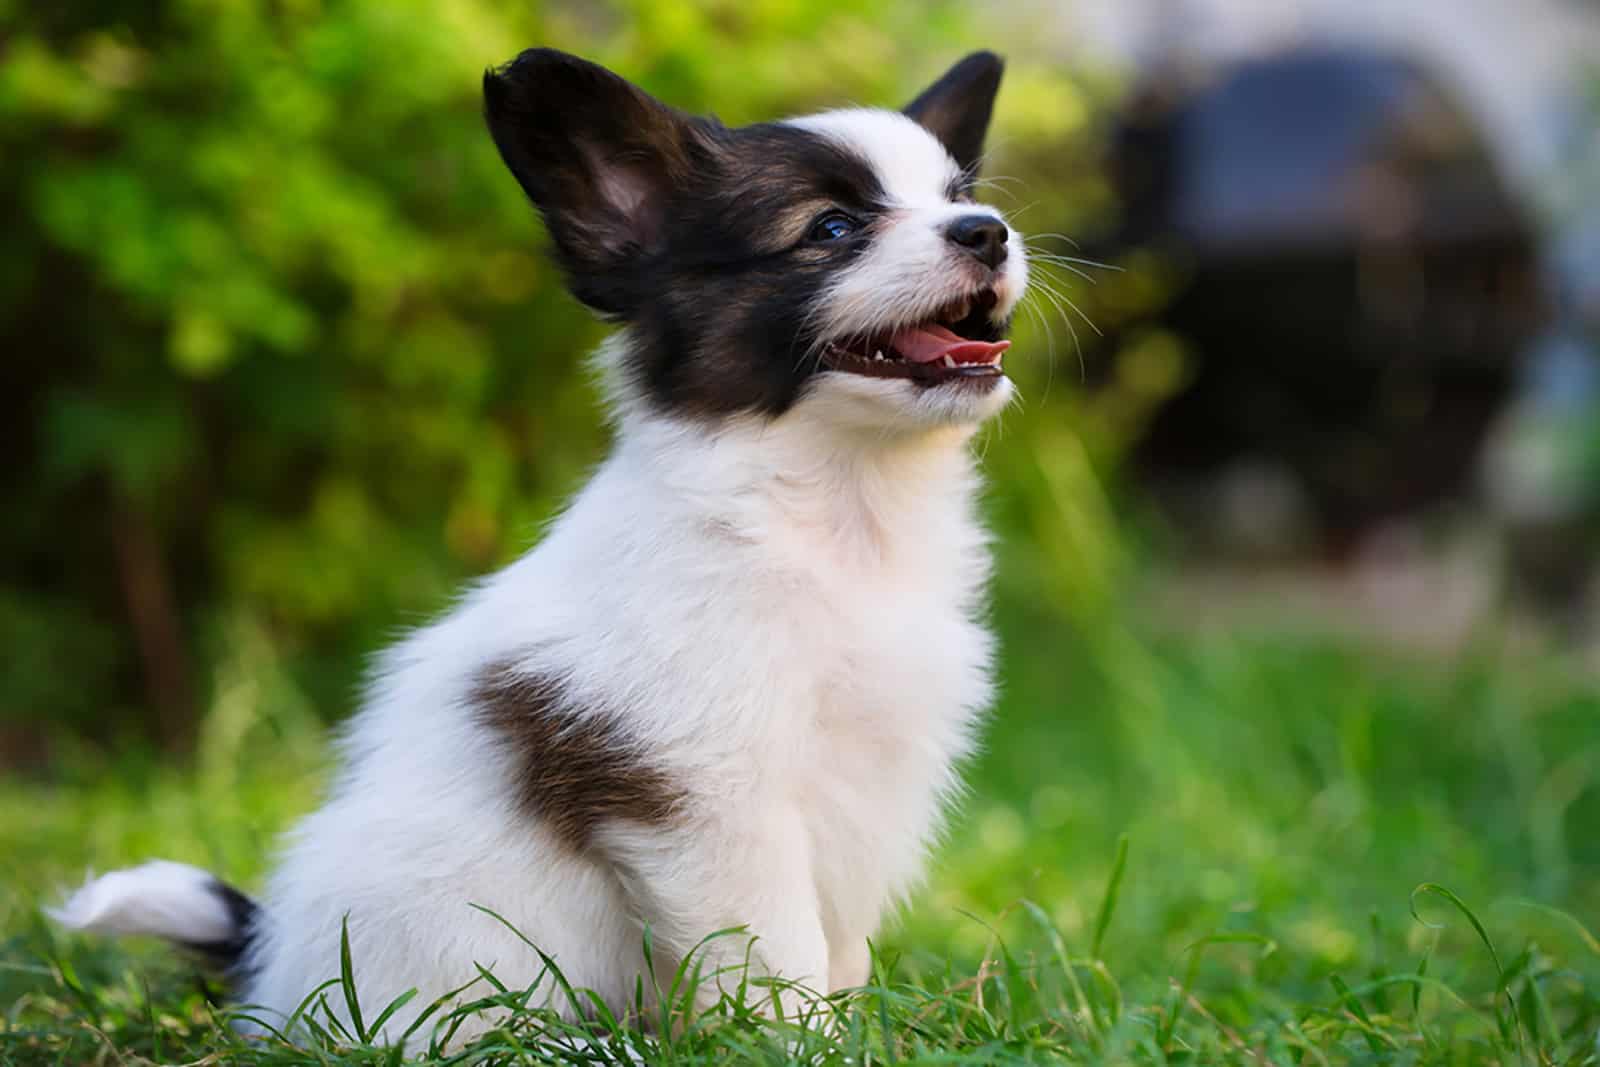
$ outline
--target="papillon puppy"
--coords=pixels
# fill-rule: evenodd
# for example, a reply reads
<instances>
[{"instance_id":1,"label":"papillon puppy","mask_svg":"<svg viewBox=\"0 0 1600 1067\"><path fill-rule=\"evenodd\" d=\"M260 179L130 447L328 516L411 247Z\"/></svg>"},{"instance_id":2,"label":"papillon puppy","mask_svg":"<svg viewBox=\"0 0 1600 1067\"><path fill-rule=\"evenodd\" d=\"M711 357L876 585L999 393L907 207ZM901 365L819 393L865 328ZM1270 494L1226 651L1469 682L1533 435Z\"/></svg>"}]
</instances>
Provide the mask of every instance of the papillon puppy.
<instances>
[{"instance_id":1,"label":"papillon puppy","mask_svg":"<svg viewBox=\"0 0 1600 1067\"><path fill-rule=\"evenodd\" d=\"M856 108L737 128L675 110L605 68L556 50L532 49L483 78L488 128L507 166L542 216L573 296L618 327L598 353L616 421L613 451L536 547L380 657L363 707L342 733L340 767L324 805L295 828L259 901L188 865L158 862L92 879L55 912L69 928L160 936L203 951L229 969L239 1001L279 1021L340 970L341 930L347 930L357 989L369 1017L410 988L419 992L384 1028L394 1038L432 1001L472 982L482 966L513 990L535 983L550 956L572 986L592 989L620 1014L651 998L711 932L741 928L702 947L705 974L744 969L830 993L868 980L869 938L920 873L991 695L992 638L983 621L989 558L970 439L1014 394L1002 367L1006 331L1029 278L1021 235L973 195L1003 62L982 51L963 59L902 111Z\"/></svg>"}]
</instances>

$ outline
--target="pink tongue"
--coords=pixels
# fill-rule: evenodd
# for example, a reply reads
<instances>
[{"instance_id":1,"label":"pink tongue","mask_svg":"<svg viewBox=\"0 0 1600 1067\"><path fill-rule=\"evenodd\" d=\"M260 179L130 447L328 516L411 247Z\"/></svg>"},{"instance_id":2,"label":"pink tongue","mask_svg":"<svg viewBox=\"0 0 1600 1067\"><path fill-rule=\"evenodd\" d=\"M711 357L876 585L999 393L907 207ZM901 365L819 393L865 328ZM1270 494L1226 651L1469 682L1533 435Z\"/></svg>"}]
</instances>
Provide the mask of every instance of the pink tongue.
<instances>
[{"instance_id":1,"label":"pink tongue","mask_svg":"<svg viewBox=\"0 0 1600 1067\"><path fill-rule=\"evenodd\" d=\"M891 345L903 358L916 363L929 363L941 360L947 356L957 363L988 363L1010 347L1010 341L989 342L963 339L943 326L932 325L908 328L891 338Z\"/></svg>"}]
</instances>

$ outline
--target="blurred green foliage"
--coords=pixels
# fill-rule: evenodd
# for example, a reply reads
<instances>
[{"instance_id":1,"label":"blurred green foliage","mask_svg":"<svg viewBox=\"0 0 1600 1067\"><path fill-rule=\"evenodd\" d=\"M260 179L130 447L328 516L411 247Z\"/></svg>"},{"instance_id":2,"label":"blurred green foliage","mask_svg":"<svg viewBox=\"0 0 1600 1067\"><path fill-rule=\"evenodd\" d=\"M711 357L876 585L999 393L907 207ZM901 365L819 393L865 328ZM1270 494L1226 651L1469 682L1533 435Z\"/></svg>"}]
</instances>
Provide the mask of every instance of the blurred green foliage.
<instances>
[{"instance_id":1,"label":"blurred green foliage","mask_svg":"<svg viewBox=\"0 0 1600 1067\"><path fill-rule=\"evenodd\" d=\"M199 717L219 701L242 644L258 649L295 698L334 718L351 707L364 655L443 606L464 580L517 554L603 451L604 424L582 362L601 330L564 292L543 256L538 221L499 162L479 117L480 72L536 42L581 52L616 68L671 102L736 123L853 101L897 105L966 49L987 44L1013 53L994 136L997 203L1023 212L1024 229L1061 232L1109 209L1090 164L1099 90L1032 49L1025 21L976 34L954 6L913 1L493 4L483 0L198 0L29 6L0 0L0 346L0 440L9 455L0 543L0 763L56 764L61 738L192 747ZM994 444L1008 522L1046 515L1053 541L1077 539L1094 560L1111 551L1107 528L1059 528L1061 479L1091 479L1080 442L1058 426L1076 364L1071 322L1042 297L1025 327L1053 358L1034 365L1030 405ZM1113 320L1140 305L1147 282L1133 272L1108 277L1099 312ZM1136 375L1104 412L1138 411L1150 377Z\"/></svg>"}]
</instances>

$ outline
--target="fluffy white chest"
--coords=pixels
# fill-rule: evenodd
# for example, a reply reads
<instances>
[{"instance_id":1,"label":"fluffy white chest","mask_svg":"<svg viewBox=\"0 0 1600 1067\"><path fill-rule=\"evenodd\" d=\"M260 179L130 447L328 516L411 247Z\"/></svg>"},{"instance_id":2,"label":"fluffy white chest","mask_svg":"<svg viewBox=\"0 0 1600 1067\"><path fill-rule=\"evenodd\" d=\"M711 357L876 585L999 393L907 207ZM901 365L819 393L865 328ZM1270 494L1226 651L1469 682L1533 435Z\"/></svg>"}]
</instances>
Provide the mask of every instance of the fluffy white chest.
<instances>
[{"instance_id":1,"label":"fluffy white chest","mask_svg":"<svg viewBox=\"0 0 1600 1067\"><path fill-rule=\"evenodd\" d=\"M681 558L660 555L662 589L637 604L649 630L692 635L670 643L671 657L632 657L637 670L661 671L680 692L661 696L656 708L675 708L659 726L686 746L685 762L719 778L737 802L789 804L798 815L830 941L860 942L874 930L887 904L914 882L990 695L991 639L978 618L988 566L986 540L973 515L974 479L962 436L933 437L897 451L881 446L866 459L766 432L762 448L742 441L732 470L721 467L715 452L695 465L698 480L722 491L655 506L658 510L710 508L715 518L679 519L682 530L711 531ZM691 612L667 586L682 579L681 567L700 576ZM642 676L631 688L655 688Z\"/></svg>"},{"instance_id":2,"label":"fluffy white chest","mask_svg":"<svg viewBox=\"0 0 1600 1067\"><path fill-rule=\"evenodd\" d=\"M820 896L833 940L869 936L889 901L910 887L920 873L923 853L956 786L958 763L970 751L975 725L988 697L988 635L953 604L939 604L907 591L863 588L861 595L883 597L868 618L846 621L829 645L830 663L817 665L824 675L795 785L808 823Z\"/></svg>"}]
</instances>

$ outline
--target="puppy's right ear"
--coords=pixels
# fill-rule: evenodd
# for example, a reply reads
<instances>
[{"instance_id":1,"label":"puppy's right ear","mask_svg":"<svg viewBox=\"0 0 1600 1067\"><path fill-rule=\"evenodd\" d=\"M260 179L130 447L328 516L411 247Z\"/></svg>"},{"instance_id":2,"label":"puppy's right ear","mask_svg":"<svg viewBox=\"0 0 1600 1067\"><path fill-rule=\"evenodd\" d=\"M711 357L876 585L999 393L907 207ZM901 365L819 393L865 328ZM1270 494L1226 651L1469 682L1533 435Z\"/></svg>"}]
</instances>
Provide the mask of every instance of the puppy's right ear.
<instances>
[{"instance_id":1,"label":"puppy's right ear","mask_svg":"<svg viewBox=\"0 0 1600 1067\"><path fill-rule=\"evenodd\" d=\"M982 155L983 145L1004 68L1003 60L993 52L979 51L964 57L905 108L903 112L938 138L969 178L975 178Z\"/></svg>"},{"instance_id":2,"label":"puppy's right ear","mask_svg":"<svg viewBox=\"0 0 1600 1067\"><path fill-rule=\"evenodd\" d=\"M659 249L672 196L693 173L702 148L697 137L699 121L674 110L603 67L552 49L529 49L505 66L485 72L484 89L487 124L506 164L543 215L575 296L601 313L625 317L637 306L640 261Z\"/></svg>"}]
</instances>

